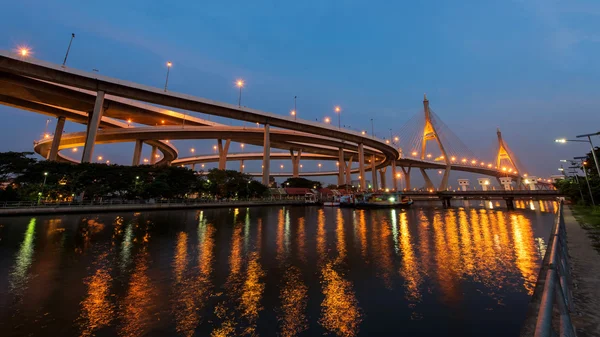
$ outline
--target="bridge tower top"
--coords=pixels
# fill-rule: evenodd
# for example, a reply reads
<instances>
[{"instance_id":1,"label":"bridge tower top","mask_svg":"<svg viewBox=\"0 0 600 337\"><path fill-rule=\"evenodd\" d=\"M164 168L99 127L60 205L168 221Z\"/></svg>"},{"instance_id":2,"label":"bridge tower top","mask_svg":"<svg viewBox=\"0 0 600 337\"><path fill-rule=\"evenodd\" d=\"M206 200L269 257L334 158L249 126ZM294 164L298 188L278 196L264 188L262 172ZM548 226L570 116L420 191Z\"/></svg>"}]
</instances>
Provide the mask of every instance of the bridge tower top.
<instances>
[{"instance_id":1,"label":"bridge tower top","mask_svg":"<svg viewBox=\"0 0 600 337\"><path fill-rule=\"evenodd\" d=\"M518 166L517 162L503 140L501 132L499 128L497 128L498 144L498 150L496 158L496 165L499 170L502 168L501 165L502 160L507 160L513 166L515 170L521 174L523 174Z\"/></svg>"},{"instance_id":2,"label":"bridge tower top","mask_svg":"<svg viewBox=\"0 0 600 337\"><path fill-rule=\"evenodd\" d=\"M424 160L426 156L427 141L432 140L436 141L444 158L444 160L449 166L450 162L449 159L441 140L437 129L432 121L430 111L429 102L425 93L423 102L425 119L422 142L421 151L421 159Z\"/></svg>"}]
</instances>

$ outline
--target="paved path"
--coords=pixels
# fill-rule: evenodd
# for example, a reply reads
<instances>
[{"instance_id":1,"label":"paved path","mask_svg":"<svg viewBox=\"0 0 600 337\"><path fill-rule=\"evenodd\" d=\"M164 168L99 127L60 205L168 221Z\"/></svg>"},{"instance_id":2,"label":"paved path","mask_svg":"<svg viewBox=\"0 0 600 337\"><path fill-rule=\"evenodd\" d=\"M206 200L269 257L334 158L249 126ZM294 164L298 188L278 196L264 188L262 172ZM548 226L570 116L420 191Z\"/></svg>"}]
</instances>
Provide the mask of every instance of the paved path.
<instances>
[{"instance_id":1,"label":"paved path","mask_svg":"<svg viewBox=\"0 0 600 337\"><path fill-rule=\"evenodd\" d=\"M600 255L593 246L587 230L583 229L574 217L571 211L568 207L564 207L564 217L567 233L569 254L571 258L571 264L573 276L574 287L573 291L574 299L575 311L572 315L572 320L577 330L577 337L600 336Z\"/></svg>"}]
</instances>

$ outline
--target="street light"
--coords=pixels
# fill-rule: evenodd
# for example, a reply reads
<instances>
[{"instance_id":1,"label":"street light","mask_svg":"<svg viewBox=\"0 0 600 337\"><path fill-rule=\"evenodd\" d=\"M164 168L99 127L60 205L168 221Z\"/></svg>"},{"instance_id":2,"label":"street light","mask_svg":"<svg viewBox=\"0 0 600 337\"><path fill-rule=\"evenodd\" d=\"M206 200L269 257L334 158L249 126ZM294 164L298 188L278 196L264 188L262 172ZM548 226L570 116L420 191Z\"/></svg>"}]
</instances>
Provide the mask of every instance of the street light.
<instances>
[{"instance_id":1,"label":"street light","mask_svg":"<svg viewBox=\"0 0 600 337\"><path fill-rule=\"evenodd\" d=\"M341 107L339 106L335 106L334 110L338 115L338 129L341 129Z\"/></svg>"},{"instance_id":2,"label":"street light","mask_svg":"<svg viewBox=\"0 0 600 337\"><path fill-rule=\"evenodd\" d=\"M194 150L196 149L192 148L191 147L190 152L194 153L196 151Z\"/></svg>"},{"instance_id":3,"label":"street light","mask_svg":"<svg viewBox=\"0 0 600 337\"><path fill-rule=\"evenodd\" d=\"M41 188L41 192L38 195L38 204L39 204L43 195L44 189L46 182L48 174L48 172L44 172L44 178L43 183Z\"/></svg>"},{"instance_id":4,"label":"street light","mask_svg":"<svg viewBox=\"0 0 600 337\"><path fill-rule=\"evenodd\" d=\"M593 196L591 187L589 181L587 173L587 170L585 166L588 163L584 160L588 158L586 157L574 157L574 159L577 159L581 161L583 171L584 171L585 176L588 187L589 192L593 207L594 205L595 207L595 202Z\"/></svg>"},{"instance_id":5,"label":"street light","mask_svg":"<svg viewBox=\"0 0 600 337\"><path fill-rule=\"evenodd\" d=\"M26 47L20 47L19 50L19 55L24 58L25 57L29 56L30 52L30 49Z\"/></svg>"},{"instance_id":6,"label":"street light","mask_svg":"<svg viewBox=\"0 0 600 337\"><path fill-rule=\"evenodd\" d=\"M98 161L102 161L103 159L103 157L102 156L98 156Z\"/></svg>"},{"instance_id":7,"label":"street light","mask_svg":"<svg viewBox=\"0 0 600 337\"><path fill-rule=\"evenodd\" d=\"M600 135L600 132L596 132L596 133L580 135L576 136L578 138L587 137L589 143L591 148L591 150L595 164L599 177L600 177L600 167L598 164L598 160L596 155L594 146L591 140L591 136L595 136Z\"/></svg>"},{"instance_id":8,"label":"street light","mask_svg":"<svg viewBox=\"0 0 600 337\"><path fill-rule=\"evenodd\" d=\"M239 90L238 107L241 107L241 99L242 89L244 85L244 81L240 79L239 78L236 82L236 86L240 89Z\"/></svg>"},{"instance_id":9,"label":"street light","mask_svg":"<svg viewBox=\"0 0 600 337\"><path fill-rule=\"evenodd\" d=\"M325 117L324 122L328 124L330 123L330 118L329 117Z\"/></svg>"},{"instance_id":10,"label":"street light","mask_svg":"<svg viewBox=\"0 0 600 337\"><path fill-rule=\"evenodd\" d=\"M167 91L169 75L170 69L172 66L172 62L169 61L166 63L167 67L167 71L165 85L164 92L166 92Z\"/></svg>"},{"instance_id":11,"label":"street light","mask_svg":"<svg viewBox=\"0 0 600 337\"><path fill-rule=\"evenodd\" d=\"M73 32L68 46L68 47L62 66L64 68L68 57L72 42L75 37L75 35Z\"/></svg>"}]
</instances>

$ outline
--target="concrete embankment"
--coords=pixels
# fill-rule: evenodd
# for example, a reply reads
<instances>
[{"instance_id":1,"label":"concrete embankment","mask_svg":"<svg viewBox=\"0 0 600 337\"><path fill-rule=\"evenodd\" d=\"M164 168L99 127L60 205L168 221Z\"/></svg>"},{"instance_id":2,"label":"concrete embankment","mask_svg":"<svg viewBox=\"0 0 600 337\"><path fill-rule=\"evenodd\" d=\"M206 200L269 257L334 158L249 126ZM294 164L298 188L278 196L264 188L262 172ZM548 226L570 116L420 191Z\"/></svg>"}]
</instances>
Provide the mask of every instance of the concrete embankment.
<instances>
[{"instance_id":1,"label":"concrete embankment","mask_svg":"<svg viewBox=\"0 0 600 337\"><path fill-rule=\"evenodd\" d=\"M236 207L278 206L285 205L304 205L304 201L290 200L282 200L280 201L251 201L229 202L197 203L166 203L144 204L113 204L85 205L38 206L36 207L12 208L0 208L0 216L40 215L49 214L91 213L106 212L139 211L162 210L191 209L221 208Z\"/></svg>"}]
</instances>

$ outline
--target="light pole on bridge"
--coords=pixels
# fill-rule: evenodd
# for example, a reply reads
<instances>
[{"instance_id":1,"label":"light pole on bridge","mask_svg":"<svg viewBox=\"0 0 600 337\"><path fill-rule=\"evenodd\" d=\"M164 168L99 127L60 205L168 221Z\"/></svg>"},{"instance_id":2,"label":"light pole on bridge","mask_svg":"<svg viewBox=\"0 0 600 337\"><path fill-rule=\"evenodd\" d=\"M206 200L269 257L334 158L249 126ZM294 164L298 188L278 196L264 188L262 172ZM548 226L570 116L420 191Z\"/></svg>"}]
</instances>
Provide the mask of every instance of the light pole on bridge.
<instances>
[{"instance_id":1,"label":"light pole on bridge","mask_svg":"<svg viewBox=\"0 0 600 337\"><path fill-rule=\"evenodd\" d=\"M166 79L165 83L164 92L167 92L168 82L170 69L172 66L172 62L168 61L166 65L167 65L167 70Z\"/></svg>"}]
</instances>

